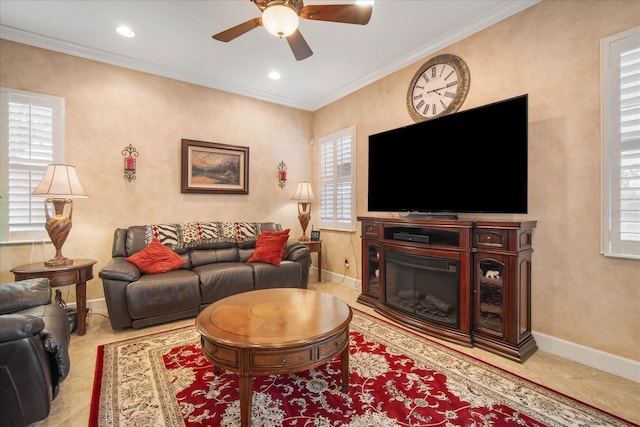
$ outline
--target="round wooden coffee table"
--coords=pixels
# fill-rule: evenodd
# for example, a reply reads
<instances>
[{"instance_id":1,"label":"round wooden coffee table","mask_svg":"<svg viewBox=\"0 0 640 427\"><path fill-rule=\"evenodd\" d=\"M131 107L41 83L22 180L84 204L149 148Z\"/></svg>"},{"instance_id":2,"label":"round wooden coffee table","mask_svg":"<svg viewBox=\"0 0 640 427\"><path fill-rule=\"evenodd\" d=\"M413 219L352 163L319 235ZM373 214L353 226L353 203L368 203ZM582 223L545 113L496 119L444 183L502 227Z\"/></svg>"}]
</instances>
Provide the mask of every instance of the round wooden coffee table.
<instances>
[{"instance_id":1,"label":"round wooden coffee table","mask_svg":"<svg viewBox=\"0 0 640 427\"><path fill-rule=\"evenodd\" d=\"M313 368L332 360L337 354L341 354L342 382L342 391L347 393L349 380L349 326L352 316L351 308L343 301L328 294L306 289L288 288L278 288L246 292L225 298L210 305L197 316L196 327L202 336L201 343L204 354L213 363L216 373L222 368L239 373L241 426L250 425L253 385L253 377L297 372Z\"/></svg>"}]
</instances>

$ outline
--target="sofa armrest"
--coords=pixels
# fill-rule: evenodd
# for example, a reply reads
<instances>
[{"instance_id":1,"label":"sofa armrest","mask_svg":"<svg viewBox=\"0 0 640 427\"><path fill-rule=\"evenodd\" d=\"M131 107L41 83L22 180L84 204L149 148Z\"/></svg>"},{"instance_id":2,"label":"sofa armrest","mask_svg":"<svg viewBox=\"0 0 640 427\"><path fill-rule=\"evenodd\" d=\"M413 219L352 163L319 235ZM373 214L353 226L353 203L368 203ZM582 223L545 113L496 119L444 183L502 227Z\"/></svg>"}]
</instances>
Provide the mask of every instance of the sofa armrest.
<instances>
[{"instance_id":1,"label":"sofa armrest","mask_svg":"<svg viewBox=\"0 0 640 427\"><path fill-rule=\"evenodd\" d=\"M303 244L298 242L287 242L285 255L284 259L291 261L298 262L309 257L310 253L309 248Z\"/></svg>"},{"instance_id":2,"label":"sofa armrest","mask_svg":"<svg viewBox=\"0 0 640 427\"><path fill-rule=\"evenodd\" d=\"M137 266L129 262L125 261L125 257L114 257L100 270L99 277L103 279L124 281L131 282L138 280L140 277L141 273Z\"/></svg>"},{"instance_id":3,"label":"sofa armrest","mask_svg":"<svg viewBox=\"0 0 640 427\"><path fill-rule=\"evenodd\" d=\"M51 301L51 288L49 285L49 279L45 278L36 278L0 284L0 314L9 313L36 306L49 304Z\"/></svg>"},{"instance_id":4,"label":"sofa armrest","mask_svg":"<svg viewBox=\"0 0 640 427\"><path fill-rule=\"evenodd\" d=\"M44 321L42 318L24 314L5 314L0 316L0 343L8 342L30 337L38 334L44 329Z\"/></svg>"},{"instance_id":5,"label":"sofa armrest","mask_svg":"<svg viewBox=\"0 0 640 427\"><path fill-rule=\"evenodd\" d=\"M57 376L52 376L53 384L56 385L64 380L70 371L70 359L68 351L70 340L70 331L67 312L57 304L51 304L46 307L44 314L43 312L44 327L40 334L44 348L51 356L55 361Z\"/></svg>"}]
</instances>

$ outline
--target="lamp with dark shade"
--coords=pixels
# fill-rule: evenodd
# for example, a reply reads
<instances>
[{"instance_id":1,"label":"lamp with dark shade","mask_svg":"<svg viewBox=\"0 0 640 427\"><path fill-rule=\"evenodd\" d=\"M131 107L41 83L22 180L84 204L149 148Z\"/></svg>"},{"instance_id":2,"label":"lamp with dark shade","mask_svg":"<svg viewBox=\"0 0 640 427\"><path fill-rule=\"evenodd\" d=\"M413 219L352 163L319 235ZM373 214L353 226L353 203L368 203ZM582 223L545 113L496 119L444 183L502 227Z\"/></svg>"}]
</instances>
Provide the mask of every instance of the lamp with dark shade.
<instances>
[{"instance_id":1,"label":"lamp with dark shade","mask_svg":"<svg viewBox=\"0 0 640 427\"><path fill-rule=\"evenodd\" d=\"M49 164L41 181L31 194L35 196L47 196L44 201L46 220L45 228L56 250L55 257L45 262L45 266L51 267L72 264L72 260L63 256L61 249L70 231L72 226L73 198L84 198L88 197L78 179L74 166L59 164ZM69 207L68 215L65 215L65 207L68 203Z\"/></svg>"},{"instance_id":2,"label":"lamp with dark shade","mask_svg":"<svg viewBox=\"0 0 640 427\"><path fill-rule=\"evenodd\" d=\"M307 241L311 240L306 235L306 229L310 220L310 204L315 200L311 185L309 182L303 181L298 183L298 185L292 199L298 201L298 218L304 234L298 238L298 241Z\"/></svg>"}]
</instances>

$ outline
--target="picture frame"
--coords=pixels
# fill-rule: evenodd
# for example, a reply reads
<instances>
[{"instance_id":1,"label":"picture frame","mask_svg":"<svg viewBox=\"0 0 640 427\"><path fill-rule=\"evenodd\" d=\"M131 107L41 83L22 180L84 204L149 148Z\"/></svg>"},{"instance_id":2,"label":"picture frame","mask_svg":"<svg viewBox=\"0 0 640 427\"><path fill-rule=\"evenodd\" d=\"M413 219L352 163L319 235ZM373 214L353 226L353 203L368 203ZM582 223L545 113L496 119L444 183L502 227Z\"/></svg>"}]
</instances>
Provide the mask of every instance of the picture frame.
<instances>
[{"instance_id":1,"label":"picture frame","mask_svg":"<svg viewBox=\"0 0 640 427\"><path fill-rule=\"evenodd\" d=\"M320 230L313 230L309 233L311 233L310 238L311 241L319 241L320 239Z\"/></svg>"},{"instance_id":2,"label":"picture frame","mask_svg":"<svg viewBox=\"0 0 640 427\"><path fill-rule=\"evenodd\" d=\"M181 193L239 194L249 194L249 147L216 143L186 139L182 139L181 189Z\"/></svg>"}]
</instances>

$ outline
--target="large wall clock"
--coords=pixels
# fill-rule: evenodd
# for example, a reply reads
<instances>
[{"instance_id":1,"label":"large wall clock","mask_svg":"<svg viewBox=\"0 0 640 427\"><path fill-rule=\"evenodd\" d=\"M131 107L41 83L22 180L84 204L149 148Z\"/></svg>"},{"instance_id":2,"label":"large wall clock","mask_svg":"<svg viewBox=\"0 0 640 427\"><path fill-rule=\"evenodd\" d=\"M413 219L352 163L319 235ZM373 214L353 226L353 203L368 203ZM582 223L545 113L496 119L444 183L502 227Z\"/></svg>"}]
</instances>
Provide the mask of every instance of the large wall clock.
<instances>
[{"instance_id":1,"label":"large wall clock","mask_svg":"<svg viewBox=\"0 0 640 427\"><path fill-rule=\"evenodd\" d=\"M431 59L422 65L413 78L409 86L407 94L407 108L413 120L419 122L455 112L461 107L468 93L470 84L470 75L469 70L465 62L457 56L449 54L442 54Z\"/></svg>"}]
</instances>

